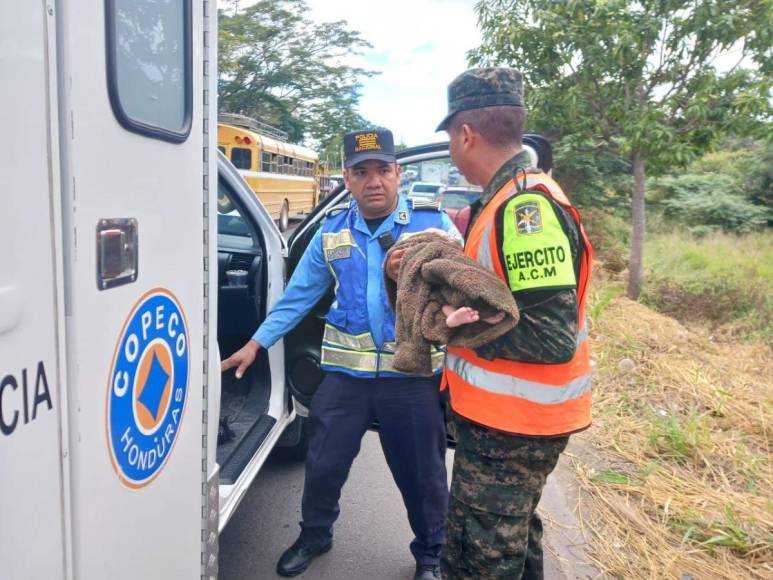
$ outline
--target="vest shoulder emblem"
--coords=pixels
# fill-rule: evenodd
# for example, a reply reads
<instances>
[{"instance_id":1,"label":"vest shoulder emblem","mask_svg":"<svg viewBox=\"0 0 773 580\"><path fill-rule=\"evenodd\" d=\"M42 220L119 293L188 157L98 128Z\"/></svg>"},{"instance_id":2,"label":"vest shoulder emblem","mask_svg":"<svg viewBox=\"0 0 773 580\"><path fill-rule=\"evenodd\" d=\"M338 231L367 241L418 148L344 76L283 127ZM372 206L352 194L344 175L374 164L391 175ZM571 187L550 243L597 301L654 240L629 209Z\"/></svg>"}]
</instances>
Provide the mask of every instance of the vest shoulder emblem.
<instances>
[{"instance_id":1,"label":"vest shoulder emblem","mask_svg":"<svg viewBox=\"0 0 773 580\"><path fill-rule=\"evenodd\" d=\"M410 198L413 210L441 211L441 205L439 201L421 200L423 199Z\"/></svg>"}]
</instances>

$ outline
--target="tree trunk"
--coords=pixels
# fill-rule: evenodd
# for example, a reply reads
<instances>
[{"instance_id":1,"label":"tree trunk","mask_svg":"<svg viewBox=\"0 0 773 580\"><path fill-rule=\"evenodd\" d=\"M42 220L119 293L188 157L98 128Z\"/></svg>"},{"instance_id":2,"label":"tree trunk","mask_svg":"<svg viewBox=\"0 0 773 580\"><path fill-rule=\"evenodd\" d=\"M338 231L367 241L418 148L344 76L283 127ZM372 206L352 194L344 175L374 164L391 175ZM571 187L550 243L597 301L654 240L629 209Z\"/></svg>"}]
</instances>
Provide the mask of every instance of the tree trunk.
<instances>
[{"instance_id":1,"label":"tree trunk","mask_svg":"<svg viewBox=\"0 0 773 580\"><path fill-rule=\"evenodd\" d=\"M632 201L632 227L631 250L629 265L629 275L627 291L628 298L635 300L639 298L643 279L643 259L645 232L645 162L639 152L634 152L632 158L634 174L634 189Z\"/></svg>"}]
</instances>

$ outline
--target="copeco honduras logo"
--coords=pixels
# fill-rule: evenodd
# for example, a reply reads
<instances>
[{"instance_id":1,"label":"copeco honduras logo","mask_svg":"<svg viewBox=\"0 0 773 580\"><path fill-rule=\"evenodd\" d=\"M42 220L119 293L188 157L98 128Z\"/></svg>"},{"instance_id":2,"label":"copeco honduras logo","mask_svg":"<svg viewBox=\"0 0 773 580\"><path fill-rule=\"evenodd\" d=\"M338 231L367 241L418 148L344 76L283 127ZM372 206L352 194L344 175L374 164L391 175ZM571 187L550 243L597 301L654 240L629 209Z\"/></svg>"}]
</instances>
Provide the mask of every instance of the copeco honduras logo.
<instances>
[{"instance_id":1,"label":"copeco honduras logo","mask_svg":"<svg viewBox=\"0 0 773 580\"><path fill-rule=\"evenodd\" d=\"M112 464L121 481L130 488L140 488L146 486L159 474L169 457L179 432L187 397L190 361L187 323L182 309L176 297L167 289L155 288L141 297L128 317L117 343L109 376L107 402L107 436Z\"/></svg>"}]
</instances>

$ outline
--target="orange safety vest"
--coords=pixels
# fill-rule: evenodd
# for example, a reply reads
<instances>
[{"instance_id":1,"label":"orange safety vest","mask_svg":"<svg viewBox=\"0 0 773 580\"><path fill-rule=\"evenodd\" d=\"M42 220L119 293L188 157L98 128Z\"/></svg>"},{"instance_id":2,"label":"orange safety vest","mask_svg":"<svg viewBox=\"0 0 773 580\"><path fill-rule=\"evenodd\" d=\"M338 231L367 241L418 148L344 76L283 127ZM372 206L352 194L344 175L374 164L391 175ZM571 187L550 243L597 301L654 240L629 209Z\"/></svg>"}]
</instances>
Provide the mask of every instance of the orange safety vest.
<instances>
[{"instance_id":1,"label":"orange safety vest","mask_svg":"<svg viewBox=\"0 0 773 580\"><path fill-rule=\"evenodd\" d=\"M569 362L557 364L521 362L503 359L488 360L478 357L472 349L449 347L443 383L450 388L451 406L456 413L476 423L509 433L533 436L552 436L571 433L589 427L591 420L591 374L588 333L585 310L592 258L592 247L582 227L579 214L553 179L542 173L526 173L524 186L511 179L502 187L485 207L473 225L466 241L465 254L492 270L507 284L507 278L502 266L500 246L497 242L494 225L496 210L515 195L531 191L543 193L566 210L577 224L581 246L577 293L579 302L577 351Z\"/></svg>"}]
</instances>

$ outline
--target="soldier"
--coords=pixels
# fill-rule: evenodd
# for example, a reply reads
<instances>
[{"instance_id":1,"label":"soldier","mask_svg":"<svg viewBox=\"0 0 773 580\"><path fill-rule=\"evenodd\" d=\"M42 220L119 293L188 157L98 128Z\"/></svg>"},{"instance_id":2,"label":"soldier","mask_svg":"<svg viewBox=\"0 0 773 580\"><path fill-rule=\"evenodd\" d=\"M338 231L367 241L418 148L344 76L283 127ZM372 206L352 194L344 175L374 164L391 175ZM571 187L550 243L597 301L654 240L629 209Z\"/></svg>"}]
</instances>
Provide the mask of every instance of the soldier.
<instances>
[{"instance_id":1,"label":"soldier","mask_svg":"<svg viewBox=\"0 0 773 580\"><path fill-rule=\"evenodd\" d=\"M309 419L310 434L302 507L301 533L297 541L280 557L276 572L285 577L303 573L315 557L331 549L333 525L339 514L338 499L365 432L377 417L382 448L407 509L409 522L416 537L409 546L416 562L415 580L439 580L439 565L448 495L445 462L445 426L438 385L444 353L436 349L432 355L433 377L410 376L393 368L395 348L395 318L386 296L382 268L386 252L400 236L438 227L461 242L461 236L438 204L415 204L397 193L400 175L391 131L374 129L351 132L344 137L344 180L354 200L347 207L329 214L299 263L284 294L248 344L222 363L222 370L237 367L237 379L255 359L258 349L269 347L296 325L334 284L336 297L327 315L322 347L322 367L327 373L311 403ZM367 563L357 576L368 577Z\"/></svg>"},{"instance_id":2,"label":"soldier","mask_svg":"<svg viewBox=\"0 0 773 580\"><path fill-rule=\"evenodd\" d=\"M521 314L520 322L509 333L477 350L449 348L444 377L456 419L458 440L441 568L445 579L543 578L542 524L535 510L547 478L567 444L570 434L589 427L591 399L587 328L584 315L592 249L579 222L579 215L553 179L531 168L531 158L522 146L524 111L522 73L505 67L467 70L451 82L448 89L448 114L437 129L448 131L450 156L469 182L485 187L480 200L473 205L465 253L497 273L510 287Z\"/></svg>"}]
</instances>

